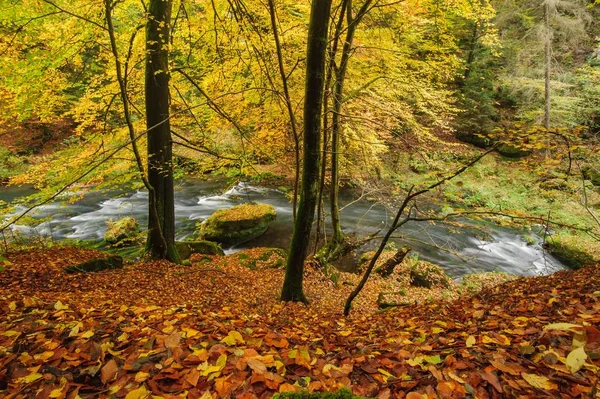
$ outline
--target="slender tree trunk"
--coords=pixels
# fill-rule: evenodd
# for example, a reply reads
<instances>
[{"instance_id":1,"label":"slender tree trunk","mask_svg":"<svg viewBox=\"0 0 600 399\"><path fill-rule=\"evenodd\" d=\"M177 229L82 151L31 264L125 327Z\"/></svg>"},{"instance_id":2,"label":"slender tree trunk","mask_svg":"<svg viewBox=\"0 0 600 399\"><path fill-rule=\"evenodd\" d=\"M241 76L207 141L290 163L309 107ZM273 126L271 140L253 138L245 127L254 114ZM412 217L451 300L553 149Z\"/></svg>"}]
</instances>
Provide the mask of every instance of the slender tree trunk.
<instances>
[{"instance_id":1,"label":"slender tree trunk","mask_svg":"<svg viewBox=\"0 0 600 399\"><path fill-rule=\"evenodd\" d=\"M346 14L345 10L350 0L344 0L340 5L340 12L333 34L328 53L328 66L326 72L324 99L323 108L323 140L322 149L321 172L319 185L317 219L317 223L314 254L316 254L319 246L321 232L325 238L325 221L323 209L323 196L325 185L327 158L328 140L329 124L328 126L329 98L331 95L331 83L335 67L335 60L342 30L344 19Z\"/></svg>"},{"instance_id":2,"label":"slender tree trunk","mask_svg":"<svg viewBox=\"0 0 600 399\"><path fill-rule=\"evenodd\" d=\"M328 244L326 257L337 250L337 247L343 244L344 236L341 225L339 206L339 168L340 140L342 132L341 115L344 87L347 70L352 48L353 40L357 25L367 11L372 0L365 0L355 19L352 15L352 4L350 0L346 9L347 17L347 29L339 67L334 84L333 99L332 131L331 138L332 145L331 164L331 174L330 205L332 229L332 236Z\"/></svg>"},{"instance_id":3,"label":"slender tree trunk","mask_svg":"<svg viewBox=\"0 0 600 399\"><path fill-rule=\"evenodd\" d=\"M269 0L268 3L269 7L271 24L275 41L277 54L278 66L283 88L286 106L290 120L291 129L294 142L295 168L295 173L293 199L293 218L296 218L298 194L300 175L300 138L298 133L297 126L290 94L289 92L287 76L285 72L283 61L283 52L279 36L276 20L276 11L274 3L274 0Z\"/></svg>"},{"instance_id":4,"label":"slender tree trunk","mask_svg":"<svg viewBox=\"0 0 600 399\"><path fill-rule=\"evenodd\" d=\"M148 131L148 178L152 191L149 197L150 206L148 230L147 249L151 256L158 258L163 258L179 263L180 259L175 246L174 184L172 165L172 144L169 119L169 108L170 96L169 89L168 48L170 32L171 0L149 0L148 19L146 27L146 64L145 81L146 123Z\"/></svg>"},{"instance_id":5,"label":"slender tree trunk","mask_svg":"<svg viewBox=\"0 0 600 399\"><path fill-rule=\"evenodd\" d=\"M463 86L469 78L471 73L472 65L474 61L475 57L475 51L477 47L477 37L479 33L479 21L474 23L474 24L470 41L469 48L468 56L466 62L465 69L462 82L461 82Z\"/></svg>"},{"instance_id":6,"label":"slender tree trunk","mask_svg":"<svg viewBox=\"0 0 600 399\"><path fill-rule=\"evenodd\" d=\"M548 130L550 127L551 95L550 81L551 59L551 41L550 18L550 10L549 6L546 1L544 5L545 27L545 102L544 123L544 127Z\"/></svg>"},{"instance_id":7,"label":"slender tree trunk","mask_svg":"<svg viewBox=\"0 0 600 399\"><path fill-rule=\"evenodd\" d=\"M331 0L313 0L311 10L308 37L305 88L303 161L302 180L297 216L294 223L294 228L286 268L285 278L282 290L281 299L285 301L298 301L307 302L303 289L303 280L304 262L307 254L310 241L310 235L316 207L319 175L321 113L325 75L325 64L328 28L331 5Z\"/></svg>"}]
</instances>

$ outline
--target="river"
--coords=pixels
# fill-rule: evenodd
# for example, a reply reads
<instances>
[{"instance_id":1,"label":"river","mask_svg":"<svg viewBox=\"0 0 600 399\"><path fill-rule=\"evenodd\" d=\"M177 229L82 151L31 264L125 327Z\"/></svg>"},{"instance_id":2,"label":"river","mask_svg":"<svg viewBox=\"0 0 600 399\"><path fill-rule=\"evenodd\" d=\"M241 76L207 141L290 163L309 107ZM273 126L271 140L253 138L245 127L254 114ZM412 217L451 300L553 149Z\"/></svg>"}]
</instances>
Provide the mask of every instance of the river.
<instances>
[{"instance_id":1,"label":"river","mask_svg":"<svg viewBox=\"0 0 600 399\"><path fill-rule=\"evenodd\" d=\"M462 219L459 227L441 223L409 222L398 233L403 236L394 240L398 246L409 245L421 258L442 266L450 276L459 277L466 274L487 271L501 271L519 275L534 275L545 274L567 268L541 248L541 239L533 230L526 233L536 241L532 244L523 239L524 231L477 220ZM197 222L204 220L216 210L249 201L268 203L274 206L277 212L277 218L263 236L235 248L228 248L227 253L248 247L267 246L288 249L292 227L292 211L290 203L282 191L246 183L239 183L225 191L223 182L211 182L202 180L184 179L177 184L175 190L175 204L177 239L182 240L192 235ZM128 216L134 216L144 227L147 223L147 192L143 191L124 193L105 193L89 191L76 203L53 202L38 208L33 212L33 218L49 218L34 228L21 225L13 225L13 230L24 234L51 237L56 240L67 239L101 241L106 230L106 222ZM384 206L366 201L358 201L351 204L341 212L342 226L345 232L355 231L360 237L380 230L384 233L393 216ZM0 188L0 200L8 202L21 195L27 194L29 190L16 187ZM378 242L373 242L360 249L364 251L374 249ZM26 209L24 205L17 205L15 214ZM352 198L342 198L342 204L352 202Z\"/></svg>"}]
</instances>

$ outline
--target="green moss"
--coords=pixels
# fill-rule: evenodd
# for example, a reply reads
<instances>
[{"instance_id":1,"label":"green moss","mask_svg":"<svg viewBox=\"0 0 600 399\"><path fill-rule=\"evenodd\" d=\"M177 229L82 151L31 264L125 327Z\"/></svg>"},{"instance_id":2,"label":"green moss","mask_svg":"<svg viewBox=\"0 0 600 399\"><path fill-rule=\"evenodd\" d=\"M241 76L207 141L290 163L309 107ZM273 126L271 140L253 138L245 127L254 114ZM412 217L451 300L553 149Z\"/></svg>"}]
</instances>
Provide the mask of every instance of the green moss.
<instances>
[{"instance_id":1,"label":"green moss","mask_svg":"<svg viewBox=\"0 0 600 399\"><path fill-rule=\"evenodd\" d=\"M90 260L77 265L72 265L65 268L65 272L70 273L82 272L83 273L94 272L98 272L103 270L118 269L123 268L123 258L116 255L112 255L105 258L101 258L95 259Z\"/></svg>"},{"instance_id":2,"label":"green moss","mask_svg":"<svg viewBox=\"0 0 600 399\"><path fill-rule=\"evenodd\" d=\"M451 286L452 280L441 267L431 263L423 261L419 261L410 267L410 284L413 286L428 288L437 287L447 288Z\"/></svg>"},{"instance_id":3,"label":"green moss","mask_svg":"<svg viewBox=\"0 0 600 399\"><path fill-rule=\"evenodd\" d=\"M483 273L470 274L463 276L461 288L463 288L466 292L470 294L474 294L480 291L484 288L488 288L509 281L513 280L517 278L516 276L501 272L487 272Z\"/></svg>"},{"instance_id":4,"label":"green moss","mask_svg":"<svg viewBox=\"0 0 600 399\"><path fill-rule=\"evenodd\" d=\"M136 241L139 231L139 225L136 219L132 217L126 217L116 221L107 221L108 228L104 236L106 243L113 245L125 245Z\"/></svg>"},{"instance_id":5,"label":"green moss","mask_svg":"<svg viewBox=\"0 0 600 399\"><path fill-rule=\"evenodd\" d=\"M239 264L252 270L274 268L279 268L284 267L286 255L282 249L276 248L265 248L256 256L254 251L250 253L244 252L236 253Z\"/></svg>"},{"instance_id":6,"label":"green moss","mask_svg":"<svg viewBox=\"0 0 600 399\"><path fill-rule=\"evenodd\" d=\"M575 269L581 268L596 261L595 257L591 254L587 252L580 242L572 237L563 235L557 235L548 239L544 245L544 248L552 255L568 267Z\"/></svg>"},{"instance_id":7,"label":"green moss","mask_svg":"<svg viewBox=\"0 0 600 399\"><path fill-rule=\"evenodd\" d=\"M219 210L209 217L205 222L200 225L199 235L206 240L219 242L224 245L236 245L252 239L264 234L270 224L276 217L275 209L271 205L265 204L242 204L232 208Z\"/></svg>"},{"instance_id":8,"label":"green moss","mask_svg":"<svg viewBox=\"0 0 600 399\"><path fill-rule=\"evenodd\" d=\"M360 399L364 397L362 397L353 395L351 391L347 388L343 388L335 392L317 393L309 393L305 391L301 392L291 392L279 393L274 396L273 395L273 399Z\"/></svg>"},{"instance_id":9,"label":"green moss","mask_svg":"<svg viewBox=\"0 0 600 399\"><path fill-rule=\"evenodd\" d=\"M224 251L219 244L211 241L201 240L196 241L192 241L176 242L176 246L180 257L183 260L188 259L193 254L218 255L224 255Z\"/></svg>"},{"instance_id":10,"label":"green moss","mask_svg":"<svg viewBox=\"0 0 600 399\"><path fill-rule=\"evenodd\" d=\"M502 155L509 158L521 158L529 155L531 152L515 146L513 146L509 144L500 144L502 145L498 146L497 151Z\"/></svg>"}]
</instances>

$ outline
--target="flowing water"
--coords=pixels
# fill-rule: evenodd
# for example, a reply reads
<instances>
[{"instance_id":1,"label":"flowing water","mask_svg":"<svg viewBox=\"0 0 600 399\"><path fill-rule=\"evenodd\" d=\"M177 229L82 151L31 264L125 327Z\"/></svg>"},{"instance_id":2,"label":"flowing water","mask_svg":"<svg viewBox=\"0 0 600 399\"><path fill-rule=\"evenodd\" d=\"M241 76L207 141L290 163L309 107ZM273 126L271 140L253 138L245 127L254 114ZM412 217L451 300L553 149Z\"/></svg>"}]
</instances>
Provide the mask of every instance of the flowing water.
<instances>
[{"instance_id":1,"label":"flowing water","mask_svg":"<svg viewBox=\"0 0 600 399\"><path fill-rule=\"evenodd\" d=\"M461 219L459 226L440 223L412 222L406 224L398 233L401 237L394 239L398 246L409 245L421 258L442 266L450 276L457 277L470 273L486 271L501 271L522 275L546 274L566 267L541 248L541 238L532 231L526 233L537 242L530 245L523 238L523 231L496 225L478 220ZM277 218L264 235L236 248L228 248L227 253L248 247L267 246L287 249L292 231L292 208L284 193L275 189L244 183L239 183L224 192L224 183L185 179L175 187L175 204L177 239L182 240L192 235L196 225L217 210L250 201L272 204L277 212ZM21 225L12 226L14 231L28 235L37 235L51 237L57 240L66 239L102 241L108 222L127 216L134 216L143 227L147 224L147 191L125 193L111 193L87 192L81 200L74 203L53 202L38 208L33 213L33 218L49 218L34 228ZM345 232L356 232L360 237L380 230L384 233L394 215L390 214L384 206L365 201L352 202L341 212L342 226ZM0 190L0 200L9 201L18 196L30 193L25 189L8 187ZM364 251L375 249L379 241L373 241L360 249ZM15 215L27 208L18 204ZM342 204L351 202L353 198L342 198Z\"/></svg>"}]
</instances>

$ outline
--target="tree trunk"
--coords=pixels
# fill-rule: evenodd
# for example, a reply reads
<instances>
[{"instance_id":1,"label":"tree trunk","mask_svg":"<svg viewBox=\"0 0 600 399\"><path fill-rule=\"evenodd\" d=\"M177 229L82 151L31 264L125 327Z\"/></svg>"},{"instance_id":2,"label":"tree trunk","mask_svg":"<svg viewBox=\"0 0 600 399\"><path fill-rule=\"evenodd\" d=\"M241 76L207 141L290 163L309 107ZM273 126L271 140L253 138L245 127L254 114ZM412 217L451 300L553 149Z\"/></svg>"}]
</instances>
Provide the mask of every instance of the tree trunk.
<instances>
[{"instance_id":1,"label":"tree trunk","mask_svg":"<svg viewBox=\"0 0 600 399\"><path fill-rule=\"evenodd\" d=\"M334 84L333 97L332 130L331 178L330 201L330 206L332 229L332 236L327 246L327 254L324 255L328 257L330 253L335 252L337 247L343 244L344 236L341 226L339 206L339 166L340 140L342 132L341 116L344 86L349 61L352 49L353 38L358 24L367 11L372 0L366 0L354 19L352 15L352 1L348 0L348 4L346 9L347 17L347 29L339 67Z\"/></svg>"},{"instance_id":2,"label":"tree trunk","mask_svg":"<svg viewBox=\"0 0 600 399\"><path fill-rule=\"evenodd\" d=\"M302 182L298 207L286 268L285 278L282 290L281 299L285 301L297 301L308 302L303 292L303 277L304 263L308 249L317 200L319 174L321 111L323 98L325 63L325 57L327 42L328 25L331 5L331 0L313 0L311 10L308 38L306 69L304 113L304 134Z\"/></svg>"},{"instance_id":3,"label":"tree trunk","mask_svg":"<svg viewBox=\"0 0 600 399\"><path fill-rule=\"evenodd\" d=\"M400 264L411 250L411 249L407 247L403 247L403 248L395 253L392 258L388 259L380 268L379 273L382 277L387 277L391 275L394 271L396 266Z\"/></svg>"},{"instance_id":4,"label":"tree trunk","mask_svg":"<svg viewBox=\"0 0 600 399\"><path fill-rule=\"evenodd\" d=\"M175 246L174 184L172 165L172 144L169 119L169 105L170 97L169 90L168 47L169 42L171 9L172 4L170 0L150 0L148 10L148 19L146 27L146 62L145 85L146 121L148 132L148 178L151 188L149 195L149 213L147 251L155 258L161 258L180 263L180 259Z\"/></svg>"},{"instance_id":5,"label":"tree trunk","mask_svg":"<svg viewBox=\"0 0 600 399\"><path fill-rule=\"evenodd\" d=\"M545 102L544 123L544 127L548 130L550 127L551 93L550 88L551 50L551 42L550 19L550 10L547 1L544 5L545 27Z\"/></svg>"}]
</instances>

